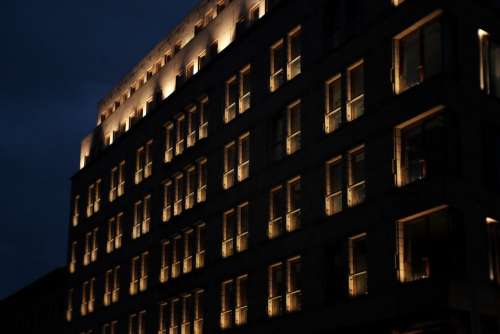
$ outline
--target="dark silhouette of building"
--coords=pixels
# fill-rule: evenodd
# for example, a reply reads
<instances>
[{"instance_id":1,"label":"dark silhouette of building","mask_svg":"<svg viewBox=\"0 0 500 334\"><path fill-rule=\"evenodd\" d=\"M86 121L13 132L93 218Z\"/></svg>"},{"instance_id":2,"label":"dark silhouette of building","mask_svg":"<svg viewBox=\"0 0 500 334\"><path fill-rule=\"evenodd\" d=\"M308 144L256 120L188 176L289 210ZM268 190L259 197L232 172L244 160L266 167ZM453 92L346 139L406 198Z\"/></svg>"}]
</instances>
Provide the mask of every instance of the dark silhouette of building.
<instances>
[{"instance_id":1,"label":"dark silhouette of building","mask_svg":"<svg viewBox=\"0 0 500 334\"><path fill-rule=\"evenodd\" d=\"M81 168L72 179L72 215L69 230L68 265L70 272L67 317L72 333L186 334L217 333L499 333L500 310L500 208L499 204L500 166L500 33L498 1L460 0L286 0L249 0L203 1L99 103L98 126L82 143Z\"/></svg>"},{"instance_id":2,"label":"dark silhouette of building","mask_svg":"<svg viewBox=\"0 0 500 334\"><path fill-rule=\"evenodd\" d=\"M2 332L7 333L20 333L24 334L37 333L64 333L65 328L67 323L65 322L66 298L68 288L67 283L67 270L65 267L56 269L23 288L11 295L0 301L0 308L2 327Z\"/></svg>"}]
</instances>

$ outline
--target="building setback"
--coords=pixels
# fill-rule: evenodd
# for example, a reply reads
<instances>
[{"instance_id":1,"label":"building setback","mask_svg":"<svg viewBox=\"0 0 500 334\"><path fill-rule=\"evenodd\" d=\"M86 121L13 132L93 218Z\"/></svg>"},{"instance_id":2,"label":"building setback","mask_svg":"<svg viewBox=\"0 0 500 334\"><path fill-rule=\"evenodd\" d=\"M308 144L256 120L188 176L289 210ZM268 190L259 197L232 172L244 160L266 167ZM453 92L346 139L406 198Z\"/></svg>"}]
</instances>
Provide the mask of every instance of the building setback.
<instances>
[{"instance_id":1,"label":"building setback","mask_svg":"<svg viewBox=\"0 0 500 334\"><path fill-rule=\"evenodd\" d=\"M500 208L499 204L500 171L500 30L498 1L446 0L357 0L267 0L201 1L100 103L96 129L82 141L80 169L72 179L68 266L70 273L66 316L71 333L186 334L223 333L499 333L500 305Z\"/></svg>"}]
</instances>

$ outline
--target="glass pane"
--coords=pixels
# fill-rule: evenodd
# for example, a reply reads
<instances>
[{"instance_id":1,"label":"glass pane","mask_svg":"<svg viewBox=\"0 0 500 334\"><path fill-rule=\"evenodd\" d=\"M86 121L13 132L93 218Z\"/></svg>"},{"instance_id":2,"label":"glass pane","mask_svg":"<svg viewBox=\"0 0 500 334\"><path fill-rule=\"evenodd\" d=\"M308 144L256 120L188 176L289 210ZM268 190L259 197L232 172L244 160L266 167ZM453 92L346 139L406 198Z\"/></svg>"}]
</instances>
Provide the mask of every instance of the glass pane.
<instances>
[{"instance_id":1,"label":"glass pane","mask_svg":"<svg viewBox=\"0 0 500 334\"><path fill-rule=\"evenodd\" d=\"M358 151L350 153L350 175L349 186L354 185L362 181L364 181L365 177L365 169L364 171L365 158L364 149Z\"/></svg>"},{"instance_id":2,"label":"glass pane","mask_svg":"<svg viewBox=\"0 0 500 334\"><path fill-rule=\"evenodd\" d=\"M328 182L329 180L327 191L328 191L328 195L333 194L342 190L342 182L343 184L342 177L343 177L341 160L337 161L329 164L328 169L329 176L328 178Z\"/></svg>"},{"instance_id":3,"label":"glass pane","mask_svg":"<svg viewBox=\"0 0 500 334\"><path fill-rule=\"evenodd\" d=\"M403 89L414 86L420 82L419 68L421 63L420 54L419 31L416 31L407 36L400 40L400 88Z\"/></svg>"},{"instance_id":4,"label":"glass pane","mask_svg":"<svg viewBox=\"0 0 500 334\"><path fill-rule=\"evenodd\" d=\"M288 135L291 135L300 131L301 130L300 113L300 104L297 104L289 109L289 131Z\"/></svg>"},{"instance_id":5,"label":"glass pane","mask_svg":"<svg viewBox=\"0 0 500 334\"><path fill-rule=\"evenodd\" d=\"M273 74L284 68L284 50L282 42L281 44L277 46L272 49L272 74Z\"/></svg>"},{"instance_id":6,"label":"glass pane","mask_svg":"<svg viewBox=\"0 0 500 334\"><path fill-rule=\"evenodd\" d=\"M291 35L289 39L290 47L290 57L289 61L293 60L301 55L301 44L300 40L301 32L300 30Z\"/></svg>"},{"instance_id":7,"label":"glass pane","mask_svg":"<svg viewBox=\"0 0 500 334\"><path fill-rule=\"evenodd\" d=\"M359 273L367 270L367 258L366 260L367 252L367 248L366 237L361 237L352 240L352 266L351 270L353 274Z\"/></svg>"},{"instance_id":8,"label":"glass pane","mask_svg":"<svg viewBox=\"0 0 500 334\"><path fill-rule=\"evenodd\" d=\"M237 102L238 98L238 88L237 81L235 80L231 80L233 81L227 83L227 106L229 106Z\"/></svg>"},{"instance_id":9,"label":"glass pane","mask_svg":"<svg viewBox=\"0 0 500 334\"><path fill-rule=\"evenodd\" d=\"M440 72L442 65L442 54L441 31L441 26L439 22L435 22L429 24L423 28L423 37L424 69L424 77L427 78Z\"/></svg>"},{"instance_id":10,"label":"glass pane","mask_svg":"<svg viewBox=\"0 0 500 334\"><path fill-rule=\"evenodd\" d=\"M289 206L288 211L291 212L295 210L300 208L300 203L301 197L300 199L301 191L301 186L300 179L289 184Z\"/></svg>"},{"instance_id":11,"label":"glass pane","mask_svg":"<svg viewBox=\"0 0 500 334\"><path fill-rule=\"evenodd\" d=\"M491 42L490 55L490 75L491 89L492 93L498 97L500 97L500 45L496 43Z\"/></svg>"},{"instance_id":12,"label":"glass pane","mask_svg":"<svg viewBox=\"0 0 500 334\"><path fill-rule=\"evenodd\" d=\"M289 277L288 288L288 292L293 292L299 290L300 290L300 283L301 263L300 259L294 259L289 262Z\"/></svg>"},{"instance_id":13,"label":"glass pane","mask_svg":"<svg viewBox=\"0 0 500 334\"><path fill-rule=\"evenodd\" d=\"M332 112L341 107L341 79L339 78L328 84L328 112Z\"/></svg>"},{"instance_id":14,"label":"glass pane","mask_svg":"<svg viewBox=\"0 0 500 334\"><path fill-rule=\"evenodd\" d=\"M240 234L244 233L248 231L248 223L249 207L248 205L244 205L239 208L239 215L240 215L239 219L238 230L238 234Z\"/></svg>"},{"instance_id":15,"label":"glass pane","mask_svg":"<svg viewBox=\"0 0 500 334\"><path fill-rule=\"evenodd\" d=\"M357 66L351 70L349 74L350 92L350 99L352 100L361 95L364 93L364 73L363 64L362 64L358 66Z\"/></svg>"}]
</instances>

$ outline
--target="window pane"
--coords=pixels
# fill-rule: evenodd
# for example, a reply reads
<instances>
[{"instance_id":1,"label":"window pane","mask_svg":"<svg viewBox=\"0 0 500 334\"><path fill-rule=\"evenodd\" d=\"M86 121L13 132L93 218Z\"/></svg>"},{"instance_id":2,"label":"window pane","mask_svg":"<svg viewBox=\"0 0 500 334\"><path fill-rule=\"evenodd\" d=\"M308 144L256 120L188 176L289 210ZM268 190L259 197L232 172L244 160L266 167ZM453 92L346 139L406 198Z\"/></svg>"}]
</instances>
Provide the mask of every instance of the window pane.
<instances>
[{"instance_id":1,"label":"window pane","mask_svg":"<svg viewBox=\"0 0 500 334\"><path fill-rule=\"evenodd\" d=\"M491 89L492 93L498 97L500 97L500 45L491 41L490 53L489 58L490 56L490 75Z\"/></svg>"},{"instance_id":2,"label":"window pane","mask_svg":"<svg viewBox=\"0 0 500 334\"><path fill-rule=\"evenodd\" d=\"M424 77L427 78L431 76L440 72L442 65L442 54L441 31L441 26L439 22L434 22L429 24L423 28L423 42L424 64Z\"/></svg>"},{"instance_id":3,"label":"window pane","mask_svg":"<svg viewBox=\"0 0 500 334\"><path fill-rule=\"evenodd\" d=\"M349 76L350 90L350 98L351 100L363 94L364 94L364 73L363 64L361 64L350 70Z\"/></svg>"},{"instance_id":4,"label":"window pane","mask_svg":"<svg viewBox=\"0 0 500 334\"><path fill-rule=\"evenodd\" d=\"M400 40L400 83L401 89L412 87L420 82L419 68L421 63L420 54L419 31L416 31L405 37Z\"/></svg>"},{"instance_id":5,"label":"window pane","mask_svg":"<svg viewBox=\"0 0 500 334\"><path fill-rule=\"evenodd\" d=\"M365 177L365 158L364 149L354 152L350 153L350 175L349 186L351 186L363 181L364 181Z\"/></svg>"}]
</instances>

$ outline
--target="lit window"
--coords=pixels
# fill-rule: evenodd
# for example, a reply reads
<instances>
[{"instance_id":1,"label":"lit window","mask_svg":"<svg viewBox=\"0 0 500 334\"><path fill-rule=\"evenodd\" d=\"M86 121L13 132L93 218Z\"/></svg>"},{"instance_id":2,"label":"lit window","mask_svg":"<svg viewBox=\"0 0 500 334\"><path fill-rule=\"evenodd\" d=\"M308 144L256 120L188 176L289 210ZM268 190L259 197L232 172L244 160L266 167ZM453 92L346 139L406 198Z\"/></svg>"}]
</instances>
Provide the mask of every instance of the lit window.
<instances>
[{"instance_id":1,"label":"lit window","mask_svg":"<svg viewBox=\"0 0 500 334\"><path fill-rule=\"evenodd\" d=\"M234 280L230 280L226 281L221 284L221 304L220 325L222 329L226 329L230 328L234 325L240 326L246 324L247 320L247 311L248 307L247 302L247 275L243 275Z\"/></svg>"},{"instance_id":2,"label":"lit window","mask_svg":"<svg viewBox=\"0 0 500 334\"><path fill-rule=\"evenodd\" d=\"M342 157L340 156L331 160L326 163L326 195L325 202L326 214L330 216L338 212L342 211L343 207L343 170Z\"/></svg>"},{"instance_id":3,"label":"lit window","mask_svg":"<svg viewBox=\"0 0 500 334\"><path fill-rule=\"evenodd\" d=\"M228 189L232 187L235 183L236 151L236 146L235 142L231 142L225 146L224 151L224 163L223 186L224 189Z\"/></svg>"},{"instance_id":4,"label":"lit window","mask_svg":"<svg viewBox=\"0 0 500 334\"><path fill-rule=\"evenodd\" d=\"M247 133L239 137L238 144L238 172L237 179L241 182L249 177L250 163L250 133Z\"/></svg>"},{"instance_id":5,"label":"lit window","mask_svg":"<svg viewBox=\"0 0 500 334\"><path fill-rule=\"evenodd\" d=\"M76 197L75 195L73 210L72 222L73 226L77 226L79 222L80 210L80 206L79 208L80 202L80 197L78 194Z\"/></svg>"},{"instance_id":6,"label":"lit window","mask_svg":"<svg viewBox=\"0 0 500 334\"><path fill-rule=\"evenodd\" d=\"M270 85L270 89L272 93L281 87L285 81L285 60L284 41L280 40L275 44L271 48L271 66Z\"/></svg>"},{"instance_id":7,"label":"lit window","mask_svg":"<svg viewBox=\"0 0 500 334\"><path fill-rule=\"evenodd\" d=\"M107 271L105 275L105 284L104 298L103 305L107 306L118 301L119 297L119 271L120 267L118 266L113 269Z\"/></svg>"},{"instance_id":8,"label":"lit window","mask_svg":"<svg viewBox=\"0 0 500 334\"><path fill-rule=\"evenodd\" d=\"M288 57L287 72L287 79L291 80L301 73L301 28L300 26L291 31L288 35L288 54L287 59Z\"/></svg>"},{"instance_id":9,"label":"lit window","mask_svg":"<svg viewBox=\"0 0 500 334\"><path fill-rule=\"evenodd\" d=\"M168 180L164 183L164 201L162 214L162 218L163 222L167 222L171 219L172 215L172 210L174 201L173 192L173 186L172 181Z\"/></svg>"},{"instance_id":10,"label":"lit window","mask_svg":"<svg viewBox=\"0 0 500 334\"><path fill-rule=\"evenodd\" d=\"M92 232L88 232L85 236L84 252L83 259L83 265L86 266L90 263L91 252L91 248Z\"/></svg>"},{"instance_id":11,"label":"lit window","mask_svg":"<svg viewBox=\"0 0 500 334\"><path fill-rule=\"evenodd\" d=\"M191 272L193 268L193 254L195 250L194 248L195 244L193 238L194 233L192 229L189 230L184 232L184 240L183 244L184 248L183 257L183 273L186 274Z\"/></svg>"},{"instance_id":12,"label":"lit window","mask_svg":"<svg viewBox=\"0 0 500 334\"><path fill-rule=\"evenodd\" d=\"M203 297L204 291L202 290L197 290L194 294L194 327L193 334L202 334L203 332L204 313L203 310Z\"/></svg>"},{"instance_id":13,"label":"lit window","mask_svg":"<svg viewBox=\"0 0 500 334\"><path fill-rule=\"evenodd\" d=\"M147 195L143 201L139 201L135 203L134 208L134 223L132 231L132 239L137 239L142 235L148 233L150 228L150 209L151 195Z\"/></svg>"},{"instance_id":14,"label":"lit window","mask_svg":"<svg viewBox=\"0 0 500 334\"><path fill-rule=\"evenodd\" d=\"M267 309L269 318L283 314L285 309L288 312L293 312L301 310L301 305L302 293L300 281L301 279L301 257L297 257L287 260L285 264L281 262L270 266L268 272L268 304Z\"/></svg>"},{"instance_id":15,"label":"lit window","mask_svg":"<svg viewBox=\"0 0 500 334\"><path fill-rule=\"evenodd\" d=\"M186 210L191 209L194 205L196 201L197 184L197 177L196 168L195 166L191 166L187 168L186 173L186 189L185 204L185 208Z\"/></svg>"},{"instance_id":16,"label":"lit window","mask_svg":"<svg viewBox=\"0 0 500 334\"><path fill-rule=\"evenodd\" d=\"M135 183L137 184L141 183L144 179L149 177L152 173L152 147L153 141L151 140L144 146L138 149L136 153L136 162Z\"/></svg>"},{"instance_id":17,"label":"lit window","mask_svg":"<svg viewBox=\"0 0 500 334\"><path fill-rule=\"evenodd\" d=\"M356 296L363 295L368 293L368 289L367 252L367 239L366 234L363 234L349 239L349 292L350 296Z\"/></svg>"},{"instance_id":18,"label":"lit window","mask_svg":"<svg viewBox=\"0 0 500 334\"><path fill-rule=\"evenodd\" d=\"M207 191L207 159L203 158L198 161L198 180L197 199L197 203L201 203L206 201Z\"/></svg>"},{"instance_id":19,"label":"lit window","mask_svg":"<svg viewBox=\"0 0 500 334\"><path fill-rule=\"evenodd\" d=\"M95 184L90 185L88 189L87 212L87 217L89 217L96 213L100 210L101 204L101 178L94 183Z\"/></svg>"},{"instance_id":20,"label":"lit window","mask_svg":"<svg viewBox=\"0 0 500 334\"><path fill-rule=\"evenodd\" d=\"M300 101L298 101L287 107L287 127L286 150L288 155L293 154L301 148L301 106Z\"/></svg>"},{"instance_id":21,"label":"lit window","mask_svg":"<svg viewBox=\"0 0 500 334\"><path fill-rule=\"evenodd\" d=\"M394 64L395 76L395 93L398 94L412 87L421 83L425 80L442 71L442 27L439 19L435 19L441 14L441 10L436 12L421 20L411 27L394 38L395 56Z\"/></svg>"},{"instance_id":22,"label":"lit window","mask_svg":"<svg viewBox=\"0 0 500 334\"><path fill-rule=\"evenodd\" d=\"M192 303L192 294L182 295L182 311L181 328L181 332L182 334L186 333L187 334L191 332L191 328L192 324L191 321Z\"/></svg>"},{"instance_id":23,"label":"lit window","mask_svg":"<svg viewBox=\"0 0 500 334\"><path fill-rule=\"evenodd\" d=\"M88 281L85 281L82 286L82 299L80 311L81 315L84 316L94 311L95 303L94 286L95 288L95 278L93 278Z\"/></svg>"},{"instance_id":24,"label":"lit window","mask_svg":"<svg viewBox=\"0 0 500 334\"><path fill-rule=\"evenodd\" d=\"M270 193L270 199L268 231L268 237L271 239L276 237L282 234L285 227L287 232L293 232L300 227L300 215L301 211L300 207L301 199L301 186L300 177L296 177L288 181L285 188L281 185L272 189ZM285 220L285 226L283 226L283 220Z\"/></svg>"},{"instance_id":25,"label":"lit window","mask_svg":"<svg viewBox=\"0 0 500 334\"><path fill-rule=\"evenodd\" d=\"M251 71L251 66L247 65L244 69L240 71L239 88L239 113L242 113L249 109L251 105L251 83L250 79Z\"/></svg>"},{"instance_id":26,"label":"lit window","mask_svg":"<svg viewBox=\"0 0 500 334\"><path fill-rule=\"evenodd\" d=\"M177 334L181 331L179 331L180 325L180 305L179 298L178 300L177 298L170 301L170 316L169 333L172 334Z\"/></svg>"},{"instance_id":27,"label":"lit window","mask_svg":"<svg viewBox=\"0 0 500 334\"><path fill-rule=\"evenodd\" d=\"M353 150L348 153L348 206L351 207L358 205L364 202L366 194L365 168L365 153L364 146L362 146Z\"/></svg>"},{"instance_id":28,"label":"lit window","mask_svg":"<svg viewBox=\"0 0 500 334\"><path fill-rule=\"evenodd\" d=\"M489 279L499 285L500 285L500 225L499 221L491 218L486 219L487 226L488 250L489 274Z\"/></svg>"},{"instance_id":29,"label":"lit window","mask_svg":"<svg viewBox=\"0 0 500 334\"><path fill-rule=\"evenodd\" d=\"M141 311L141 312L129 315L129 323L128 334L146 334L146 311Z\"/></svg>"},{"instance_id":30,"label":"lit window","mask_svg":"<svg viewBox=\"0 0 500 334\"><path fill-rule=\"evenodd\" d=\"M164 241L163 243L162 241L162 246L160 276L160 282L163 283L167 282L169 278L170 264L170 242L168 241Z\"/></svg>"},{"instance_id":31,"label":"lit window","mask_svg":"<svg viewBox=\"0 0 500 334\"><path fill-rule=\"evenodd\" d=\"M481 88L487 93L495 96L500 97L500 44L492 39L488 33L482 30L479 30L480 48L480 55L481 61L480 65L481 75Z\"/></svg>"},{"instance_id":32,"label":"lit window","mask_svg":"<svg viewBox=\"0 0 500 334\"><path fill-rule=\"evenodd\" d=\"M166 302L161 302L159 305L159 327L158 334L168 334L169 332L169 320L168 307L168 303Z\"/></svg>"},{"instance_id":33,"label":"lit window","mask_svg":"<svg viewBox=\"0 0 500 334\"><path fill-rule=\"evenodd\" d=\"M284 191L281 185L271 190L270 195L269 213L270 219L268 225L268 237L271 239L276 237L282 234L283 230L283 218L285 214L285 204Z\"/></svg>"},{"instance_id":34,"label":"lit window","mask_svg":"<svg viewBox=\"0 0 500 334\"><path fill-rule=\"evenodd\" d=\"M66 321L70 322L72 320L73 314L73 296L74 290L72 289L71 288L68 292L67 300L66 315Z\"/></svg>"},{"instance_id":35,"label":"lit window","mask_svg":"<svg viewBox=\"0 0 500 334\"><path fill-rule=\"evenodd\" d=\"M179 155L183 153L184 149L185 139L186 134L185 123L185 115L181 115L177 117L176 122L176 138L175 155Z\"/></svg>"},{"instance_id":36,"label":"lit window","mask_svg":"<svg viewBox=\"0 0 500 334\"><path fill-rule=\"evenodd\" d=\"M76 265L77 259L76 261L77 246L77 242L75 241L73 241L71 247L70 259L69 270L70 273L74 273L76 270Z\"/></svg>"},{"instance_id":37,"label":"lit window","mask_svg":"<svg viewBox=\"0 0 500 334\"><path fill-rule=\"evenodd\" d=\"M144 178L148 178L152 173L152 147L153 141L151 140L146 144L145 153L145 161Z\"/></svg>"},{"instance_id":38,"label":"lit window","mask_svg":"<svg viewBox=\"0 0 500 334\"><path fill-rule=\"evenodd\" d=\"M224 122L227 123L234 119L236 117L238 105L237 106L238 98L238 82L236 76L234 76L226 82L226 104L224 116Z\"/></svg>"},{"instance_id":39,"label":"lit window","mask_svg":"<svg viewBox=\"0 0 500 334\"><path fill-rule=\"evenodd\" d=\"M148 265L147 260L148 256L148 252L145 252L139 256L133 257L131 264L131 273L130 294L134 295L138 293L138 291L144 291L147 289L148 279Z\"/></svg>"},{"instance_id":40,"label":"lit window","mask_svg":"<svg viewBox=\"0 0 500 334\"><path fill-rule=\"evenodd\" d=\"M165 144L165 154L164 161L168 163L168 162L172 161L174 154L174 127L173 123L168 123L165 128L166 141Z\"/></svg>"},{"instance_id":41,"label":"lit window","mask_svg":"<svg viewBox=\"0 0 500 334\"><path fill-rule=\"evenodd\" d=\"M198 131L199 139L207 138L208 134L208 122L207 113L208 103L209 101L207 97L205 97L200 101L199 120L199 129Z\"/></svg>"},{"instance_id":42,"label":"lit window","mask_svg":"<svg viewBox=\"0 0 500 334\"><path fill-rule=\"evenodd\" d=\"M442 110L442 106L431 110L395 128L395 181L397 186L402 186L435 175L443 175L447 159L447 129L446 120L443 113L438 113Z\"/></svg>"},{"instance_id":43,"label":"lit window","mask_svg":"<svg viewBox=\"0 0 500 334\"><path fill-rule=\"evenodd\" d=\"M208 57L207 52L205 49L203 52L199 54L198 59L198 71L199 71L207 65L209 60Z\"/></svg>"},{"instance_id":44,"label":"lit window","mask_svg":"<svg viewBox=\"0 0 500 334\"><path fill-rule=\"evenodd\" d=\"M90 258L91 262L95 262L97 261L98 249L98 228L94 228L94 229L92 232L92 244L90 254Z\"/></svg>"},{"instance_id":45,"label":"lit window","mask_svg":"<svg viewBox=\"0 0 500 334\"><path fill-rule=\"evenodd\" d=\"M286 225L286 229L288 233L294 231L300 227L301 201L301 182L300 177L298 177L287 182L287 206Z\"/></svg>"},{"instance_id":46,"label":"lit window","mask_svg":"<svg viewBox=\"0 0 500 334\"><path fill-rule=\"evenodd\" d=\"M449 226L448 217L446 206L442 206L398 221L397 224L398 274L400 282L409 282L428 278L432 275L433 269L443 269L438 267L445 264L441 261L447 261L444 251L447 243L449 242L447 237Z\"/></svg>"},{"instance_id":47,"label":"lit window","mask_svg":"<svg viewBox=\"0 0 500 334\"><path fill-rule=\"evenodd\" d=\"M176 236L173 240L172 255L172 278L176 278L180 276L181 272L181 267L182 245L182 240L180 236Z\"/></svg>"},{"instance_id":48,"label":"lit window","mask_svg":"<svg viewBox=\"0 0 500 334\"><path fill-rule=\"evenodd\" d=\"M234 235L235 231L236 219L237 219L235 210L231 210L224 213L223 223L222 244L222 257L228 257L233 255L234 249Z\"/></svg>"},{"instance_id":49,"label":"lit window","mask_svg":"<svg viewBox=\"0 0 500 334\"><path fill-rule=\"evenodd\" d=\"M250 22L254 23L259 20L262 15L261 16L261 11L260 9L261 5L262 4L258 3L256 5L252 7L249 11L249 16Z\"/></svg>"},{"instance_id":50,"label":"lit window","mask_svg":"<svg viewBox=\"0 0 500 334\"><path fill-rule=\"evenodd\" d=\"M109 201L112 202L117 198L117 194L118 174L118 168L116 167L114 167L111 172L110 181Z\"/></svg>"},{"instance_id":51,"label":"lit window","mask_svg":"<svg viewBox=\"0 0 500 334\"><path fill-rule=\"evenodd\" d=\"M215 10L210 9L205 15L205 23L204 21L205 27L209 24L209 23L215 19L216 15L217 14L213 11Z\"/></svg>"},{"instance_id":52,"label":"lit window","mask_svg":"<svg viewBox=\"0 0 500 334\"><path fill-rule=\"evenodd\" d=\"M104 324L102 327L102 334L117 334L118 332L118 322L116 321L112 321L112 322Z\"/></svg>"},{"instance_id":53,"label":"lit window","mask_svg":"<svg viewBox=\"0 0 500 334\"><path fill-rule=\"evenodd\" d=\"M223 218L223 227L222 232L223 236L222 245L222 257L228 257L233 255L234 251L239 252L245 251L248 247L248 232L249 210L249 203L243 203L235 209L232 209L225 212Z\"/></svg>"},{"instance_id":54,"label":"lit window","mask_svg":"<svg viewBox=\"0 0 500 334\"><path fill-rule=\"evenodd\" d=\"M337 75L326 83L326 88L327 96L326 103L325 126L325 132L330 133L334 131L339 128L342 123L342 79L341 75Z\"/></svg>"},{"instance_id":55,"label":"lit window","mask_svg":"<svg viewBox=\"0 0 500 334\"><path fill-rule=\"evenodd\" d=\"M174 216L177 216L181 214L183 210L184 192L184 176L182 173L178 173L175 177L174 192L175 190L174 197Z\"/></svg>"},{"instance_id":56,"label":"lit window","mask_svg":"<svg viewBox=\"0 0 500 334\"><path fill-rule=\"evenodd\" d=\"M106 249L107 253L110 253L116 249L120 249L122 242L122 231L121 224L122 226L123 213L119 213L116 217L111 218L108 222L108 231Z\"/></svg>"},{"instance_id":57,"label":"lit window","mask_svg":"<svg viewBox=\"0 0 500 334\"><path fill-rule=\"evenodd\" d=\"M188 130L187 135L187 147L191 147L194 146L198 138L198 119L199 115L198 114L198 110L196 106L191 106L187 111L188 120L187 123Z\"/></svg>"},{"instance_id":58,"label":"lit window","mask_svg":"<svg viewBox=\"0 0 500 334\"><path fill-rule=\"evenodd\" d=\"M348 68L347 85L347 120L352 121L358 118L364 114L365 101L364 100L364 65L362 60Z\"/></svg>"}]
</instances>

